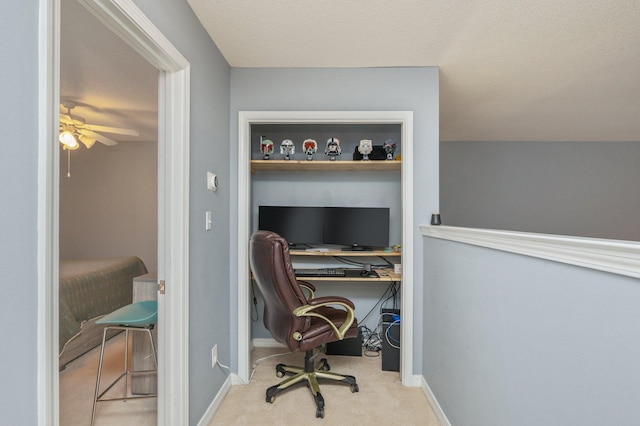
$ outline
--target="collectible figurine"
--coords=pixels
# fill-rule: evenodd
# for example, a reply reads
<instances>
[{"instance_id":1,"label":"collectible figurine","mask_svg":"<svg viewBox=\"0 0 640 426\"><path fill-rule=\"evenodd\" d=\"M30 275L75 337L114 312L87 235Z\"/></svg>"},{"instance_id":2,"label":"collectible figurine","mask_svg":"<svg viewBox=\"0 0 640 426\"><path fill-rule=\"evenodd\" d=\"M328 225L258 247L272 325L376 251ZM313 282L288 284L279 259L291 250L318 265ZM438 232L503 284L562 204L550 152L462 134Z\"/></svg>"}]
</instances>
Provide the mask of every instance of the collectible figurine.
<instances>
[{"instance_id":1,"label":"collectible figurine","mask_svg":"<svg viewBox=\"0 0 640 426\"><path fill-rule=\"evenodd\" d=\"M317 152L317 143L315 140L311 139L305 139L303 143L303 151L307 156L307 160L310 161L313 159L313 155Z\"/></svg>"},{"instance_id":2,"label":"collectible figurine","mask_svg":"<svg viewBox=\"0 0 640 426\"><path fill-rule=\"evenodd\" d=\"M285 155L284 160L290 160L292 155L295 153L295 148L293 143L290 139L286 139L281 142L280 149L280 153Z\"/></svg>"},{"instance_id":3,"label":"collectible figurine","mask_svg":"<svg viewBox=\"0 0 640 426\"><path fill-rule=\"evenodd\" d=\"M373 150L372 141L367 139L363 139L362 141L361 139L358 147L358 151L363 155L362 160L363 161L368 161L369 159L369 155L372 151Z\"/></svg>"},{"instance_id":4,"label":"collectible figurine","mask_svg":"<svg viewBox=\"0 0 640 426\"><path fill-rule=\"evenodd\" d=\"M266 160L270 159L270 155L273 154L274 150L274 145L272 141L268 139L263 139L262 135L260 138L260 150L263 155L263 159Z\"/></svg>"},{"instance_id":5,"label":"collectible figurine","mask_svg":"<svg viewBox=\"0 0 640 426\"><path fill-rule=\"evenodd\" d=\"M386 154L386 160L393 160L394 158L394 154L396 146L394 141L392 140L388 140L384 143L383 148Z\"/></svg>"},{"instance_id":6,"label":"collectible figurine","mask_svg":"<svg viewBox=\"0 0 640 426\"><path fill-rule=\"evenodd\" d=\"M341 153L340 143L337 138L331 138L327 140L327 143L325 151L325 155L329 156L331 161L335 161L337 156L342 154Z\"/></svg>"}]
</instances>

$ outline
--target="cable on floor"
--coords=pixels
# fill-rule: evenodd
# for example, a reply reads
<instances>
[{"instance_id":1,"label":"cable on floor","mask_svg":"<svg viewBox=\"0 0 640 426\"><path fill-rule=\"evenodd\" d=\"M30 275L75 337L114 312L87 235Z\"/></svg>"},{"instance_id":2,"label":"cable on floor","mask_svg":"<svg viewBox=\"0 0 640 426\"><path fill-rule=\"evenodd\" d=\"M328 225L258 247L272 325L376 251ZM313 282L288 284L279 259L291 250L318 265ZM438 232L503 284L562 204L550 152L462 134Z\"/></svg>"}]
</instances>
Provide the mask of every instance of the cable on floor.
<instances>
[{"instance_id":1,"label":"cable on floor","mask_svg":"<svg viewBox=\"0 0 640 426\"><path fill-rule=\"evenodd\" d=\"M252 378L253 377L255 372L258 365L264 361L271 358L276 357L292 354L294 352L292 351L288 351L290 352L274 354L258 359L252 364L252 370L249 378L249 382L251 382Z\"/></svg>"}]
</instances>

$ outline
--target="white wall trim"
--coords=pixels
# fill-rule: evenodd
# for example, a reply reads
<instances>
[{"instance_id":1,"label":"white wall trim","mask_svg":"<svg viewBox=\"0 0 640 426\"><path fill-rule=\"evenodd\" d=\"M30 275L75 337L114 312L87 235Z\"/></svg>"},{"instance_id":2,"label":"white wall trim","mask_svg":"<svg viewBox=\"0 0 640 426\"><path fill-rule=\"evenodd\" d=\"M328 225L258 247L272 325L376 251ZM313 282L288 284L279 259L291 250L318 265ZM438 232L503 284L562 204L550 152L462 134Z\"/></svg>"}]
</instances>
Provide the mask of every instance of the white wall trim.
<instances>
[{"instance_id":1,"label":"white wall trim","mask_svg":"<svg viewBox=\"0 0 640 426\"><path fill-rule=\"evenodd\" d=\"M238 354L238 377L248 384L250 376L250 337L251 333L250 324L250 297L249 252L248 248L250 235L250 206L251 194L250 161L251 157L250 146L250 125L252 114L241 111L238 114L238 189L237 195L238 199L238 238L237 271L238 283L237 287L238 295L237 299L238 307L237 332Z\"/></svg>"},{"instance_id":2,"label":"white wall trim","mask_svg":"<svg viewBox=\"0 0 640 426\"><path fill-rule=\"evenodd\" d=\"M199 421L198 420L197 426L202 426L209 425L214 416L216 412L219 408L234 382L233 376L236 376L232 374L227 377L227 378L211 403Z\"/></svg>"},{"instance_id":3,"label":"white wall trim","mask_svg":"<svg viewBox=\"0 0 640 426\"><path fill-rule=\"evenodd\" d=\"M132 0L77 0L82 4L95 16L151 64L160 70L170 72L177 72L189 67L189 63L181 54L135 4ZM130 23L134 23L137 25L132 27Z\"/></svg>"},{"instance_id":4,"label":"white wall trim","mask_svg":"<svg viewBox=\"0 0 640 426\"><path fill-rule=\"evenodd\" d=\"M402 165L402 209L403 215L402 244L404 248L403 259L403 277L401 289L402 298L401 305L404 320L401 335L403 343L401 350L401 379L404 386L415 386L413 375L413 349L414 345L413 326L414 313L413 238L414 229L413 210L413 111L238 111L238 255L237 259L238 289L238 376L248 382L250 358L250 313L248 251L248 243L250 236L250 216L249 211L251 196L250 162L251 158L250 141L250 124L269 123L394 123L402 124L402 152L405 159Z\"/></svg>"},{"instance_id":5,"label":"white wall trim","mask_svg":"<svg viewBox=\"0 0 640 426\"><path fill-rule=\"evenodd\" d=\"M59 415L58 328L58 265L59 253L58 234L59 212L58 202L59 172L59 153L57 143L50 142L57 140L59 96L60 5L58 0L40 0L39 4L38 65L38 150L37 273L38 278L37 289L38 316L37 323L37 424L41 426L58 424Z\"/></svg>"},{"instance_id":6,"label":"white wall trim","mask_svg":"<svg viewBox=\"0 0 640 426\"><path fill-rule=\"evenodd\" d=\"M189 227L189 182L190 72L189 63L131 0L79 0L86 8L161 72L159 87L159 116L158 169L159 173L158 222L158 278L167 281L167 297L159 297L159 370L158 425L188 424L188 361ZM38 254L38 419L38 425L55 425L59 424L58 405L58 364L57 360L58 310L57 288L58 238L57 218L59 193L58 186L59 157L57 140L59 89L59 0L40 0L39 69L39 133Z\"/></svg>"},{"instance_id":7,"label":"white wall trim","mask_svg":"<svg viewBox=\"0 0 640 426\"><path fill-rule=\"evenodd\" d=\"M569 264L637 278L640 278L640 243L631 241L602 239L557 235L498 230L442 226L421 225L420 228L424 236L465 243Z\"/></svg>"},{"instance_id":8,"label":"white wall trim","mask_svg":"<svg viewBox=\"0 0 640 426\"><path fill-rule=\"evenodd\" d=\"M434 413L442 426L452 426L445 414L432 391L430 387L422 375L420 378L420 385Z\"/></svg>"},{"instance_id":9,"label":"white wall trim","mask_svg":"<svg viewBox=\"0 0 640 426\"><path fill-rule=\"evenodd\" d=\"M281 348L288 349L286 345L283 344L276 341L275 339L271 338L255 338L253 339L252 340L252 347L267 348Z\"/></svg>"},{"instance_id":10,"label":"white wall trim","mask_svg":"<svg viewBox=\"0 0 640 426\"><path fill-rule=\"evenodd\" d=\"M413 169L414 160L413 151L413 111L403 112L397 118L402 125L402 153L403 159L401 172L402 224L402 273L401 296L402 325L400 331L400 338L402 343L400 350L400 372L402 384L406 386L417 386L413 373L414 331L414 235L414 209L413 205L414 191L413 182L414 178Z\"/></svg>"}]
</instances>

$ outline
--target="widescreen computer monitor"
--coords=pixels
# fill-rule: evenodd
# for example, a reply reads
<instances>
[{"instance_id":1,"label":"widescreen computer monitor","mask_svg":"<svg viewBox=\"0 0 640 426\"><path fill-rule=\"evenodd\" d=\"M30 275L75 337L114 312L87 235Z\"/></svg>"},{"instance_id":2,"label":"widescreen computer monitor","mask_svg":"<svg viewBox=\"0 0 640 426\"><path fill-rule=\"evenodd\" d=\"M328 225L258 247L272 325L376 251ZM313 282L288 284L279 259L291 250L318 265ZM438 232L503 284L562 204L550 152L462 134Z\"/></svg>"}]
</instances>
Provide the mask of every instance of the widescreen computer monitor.
<instances>
[{"instance_id":1,"label":"widescreen computer monitor","mask_svg":"<svg viewBox=\"0 0 640 426\"><path fill-rule=\"evenodd\" d=\"M259 229L275 232L285 239L292 246L319 244L323 244L323 207L305 207L283 206L259 206Z\"/></svg>"},{"instance_id":2,"label":"widescreen computer monitor","mask_svg":"<svg viewBox=\"0 0 640 426\"><path fill-rule=\"evenodd\" d=\"M389 208L359 207L324 207L324 227L323 240L324 244L346 245L355 250L389 246L389 236L390 212Z\"/></svg>"}]
</instances>

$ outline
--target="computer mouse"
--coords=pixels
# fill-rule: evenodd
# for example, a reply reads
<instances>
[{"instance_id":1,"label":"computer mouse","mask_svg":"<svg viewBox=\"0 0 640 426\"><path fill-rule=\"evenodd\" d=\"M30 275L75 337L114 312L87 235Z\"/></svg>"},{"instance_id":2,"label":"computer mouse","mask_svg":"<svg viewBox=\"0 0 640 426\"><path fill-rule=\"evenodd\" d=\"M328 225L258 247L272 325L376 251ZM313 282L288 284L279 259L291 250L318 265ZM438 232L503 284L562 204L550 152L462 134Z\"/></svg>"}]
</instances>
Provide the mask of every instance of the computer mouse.
<instances>
[{"instance_id":1,"label":"computer mouse","mask_svg":"<svg viewBox=\"0 0 640 426\"><path fill-rule=\"evenodd\" d=\"M360 276L368 276L370 275L370 271L369 271L365 269L360 272Z\"/></svg>"}]
</instances>

